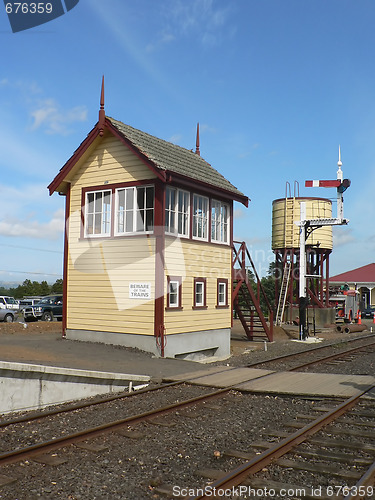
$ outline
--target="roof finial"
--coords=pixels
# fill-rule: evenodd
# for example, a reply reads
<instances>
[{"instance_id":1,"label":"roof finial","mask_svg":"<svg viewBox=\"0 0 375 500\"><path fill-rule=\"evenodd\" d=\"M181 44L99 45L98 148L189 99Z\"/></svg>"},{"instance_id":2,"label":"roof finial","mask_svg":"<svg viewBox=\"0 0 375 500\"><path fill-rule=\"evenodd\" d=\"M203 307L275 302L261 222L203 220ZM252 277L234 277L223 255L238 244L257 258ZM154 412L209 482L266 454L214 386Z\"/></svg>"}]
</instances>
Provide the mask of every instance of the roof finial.
<instances>
[{"instance_id":1,"label":"roof finial","mask_svg":"<svg viewBox=\"0 0 375 500\"><path fill-rule=\"evenodd\" d=\"M103 137L104 131L105 119L104 100L104 74L102 78L101 94L100 101L99 120L98 125L99 131L99 135Z\"/></svg>"},{"instance_id":2,"label":"roof finial","mask_svg":"<svg viewBox=\"0 0 375 500\"><path fill-rule=\"evenodd\" d=\"M343 179L343 173L341 169L342 164L341 157L341 148L339 144L339 159L337 163L338 167L339 167L337 173L337 179L342 181Z\"/></svg>"},{"instance_id":3,"label":"roof finial","mask_svg":"<svg viewBox=\"0 0 375 500\"><path fill-rule=\"evenodd\" d=\"M200 156L200 146L199 129L199 121L197 124L196 145L196 148L195 153Z\"/></svg>"}]
</instances>

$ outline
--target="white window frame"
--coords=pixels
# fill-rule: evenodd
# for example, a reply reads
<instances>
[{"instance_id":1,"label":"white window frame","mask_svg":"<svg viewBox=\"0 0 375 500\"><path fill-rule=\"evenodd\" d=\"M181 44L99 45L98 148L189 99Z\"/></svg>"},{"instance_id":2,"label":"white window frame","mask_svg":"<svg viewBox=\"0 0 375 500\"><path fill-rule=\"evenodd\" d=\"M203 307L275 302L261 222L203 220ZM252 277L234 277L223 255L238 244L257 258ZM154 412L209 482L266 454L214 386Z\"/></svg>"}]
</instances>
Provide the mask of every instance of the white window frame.
<instances>
[{"instance_id":1,"label":"white window frame","mask_svg":"<svg viewBox=\"0 0 375 500\"><path fill-rule=\"evenodd\" d=\"M190 229L190 192L176 188L170 187L168 186L166 190L166 205L165 210L166 214L166 234L178 235L180 237L189 237ZM174 193L174 204L171 194ZM180 220L182 231L179 231L180 225ZM183 196L182 200L180 200L180 196Z\"/></svg>"},{"instance_id":2,"label":"white window frame","mask_svg":"<svg viewBox=\"0 0 375 500\"><path fill-rule=\"evenodd\" d=\"M207 308L206 301L206 294L207 280L204 278L194 278L194 292L193 309L202 308ZM197 302L197 295L201 295L201 300ZM198 287L200 288L201 286L201 291L198 292Z\"/></svg>"},{"instance_id":3,"label":"white window frame","mask_svg":"<svg viewBox=\"0 0 375 500\"><path fill-rule=\"evenodd\" d=\"M196 281L195 284L195 299L194 304L195 302L195 307L203 307L204 305L205 285L203 281ZM197 296L198 294L201 295L201 301L199 301L197 300ZM201 292L198 292L198 287L201 287Z\"/></svg>"},{"instance_id":4,"label":"white window frame","mask_svg":"<svg viewBox=\"0 0 375 500\"><path fill-rule=\"evenodd\" d=\"M217 291L218 295L217 300L217 305L220 306L227 306L227 283L228 282L219 280L218 282ZM220 296L223 295L223 300L220 300ZM220 290L221 287L223 287L223 291Z\"/></svg>"},{"instance_id":5,"label":"white window frame","mask_svg":"<svg viewBox=\"0 0 375 500\"><path fill-rule=\"evenodd\" d=\"M178 280L170 280L168 283L168 307L171 308L177 308L181 307L180 300L180 288L178 287L182 286ZM171 302L171 297L175 297L176 301L177 302ZM171 289L174 286L176 286L176 290Z\"/></svg>"},{"instance_id":6,"label":"white window frame","mask_svg":"<svg viewBox=\"0 0 375 500\"><path fill-rule=\"evenodd\" d=\"M155 190L154 185L145 185L131 186L116 188L115 193L115 223L114 232L115 236L121 236L145 234L153 234L154 230L155 216ZM145 204L144 208L139 209L137 202L138 196L138 189L145 189ZM146 198L147 188L152 188L153 192L153 198L152 207L147 208L146 203ZM147 220L146 213L152 211L153 216L152 221L153 221L152 230L146 230L146 224ZM144 230L136 230L139 215L141 211L144 212L144 217L142 220ZM123 190L125 194L124 205L124 210L120 210L119 199L119 192ZM132 213L131 215L132 231L126 231L126 225L127 213ZM132 192L133 199L131 208L126 207L128 197L130 192ZM121 225L123 226L123 230L119 230L119 226L121 217L122 219Z\"/></svg>"},{"instance_id":7,"label":"white window frame","mask_svg":"<svg viewBox=\"0 0 375 500\"><path fill-rule=\"evenodd\" d=\"M229 244L230 219L230 208L228 204L212 198L211 203L211 241L216 243ZM226 218L223 213L225 207L226 213Z\"/></svg>"},{"instance_id":8,"label":"white window frame","mask_svg":"<svg viewBox=\"0 0 375 500\"><path fill-rule=\"evenodd\" d=\"M107 237L111 236L112 210L112 189L102 189L100 190L86 191L85 196L85 207L84 214L85 212L84 223L84 236L88 238L94 238ZM95 226L96 218L99 214L101 217L101 224L100 222L101 232L97 233L94 232L96 225ZM100 192L102 195L101 211L95 211L96 207L97 196ZM104 193L109 193L109 210L104 210ZM89 195L94 195L93 206L94 210L91 212L89 212L89 204L88 199ZM91 217L93 221L92 228L93 232L91 233L88 232L88 224ZM108 230L103 231L103 228Z\"/></svg>"},{"instance_id":9,"label":"white window frame","mask_svg":"<svg viewBox=\"0 0 375 500\"><path fill-rule=\"evenodd\" d=\"M208 241L209 227L209 198L198 194L193 194L193 232L192 236L194 240ZM202 213L197 212L200 210L199 203L200 200L202 200ZM199 234L200 226L202 229L202 235ZM197 207L198 211L195 211ZM206 210L203 209L206 208Z\"/></svg>"}]
</instances>

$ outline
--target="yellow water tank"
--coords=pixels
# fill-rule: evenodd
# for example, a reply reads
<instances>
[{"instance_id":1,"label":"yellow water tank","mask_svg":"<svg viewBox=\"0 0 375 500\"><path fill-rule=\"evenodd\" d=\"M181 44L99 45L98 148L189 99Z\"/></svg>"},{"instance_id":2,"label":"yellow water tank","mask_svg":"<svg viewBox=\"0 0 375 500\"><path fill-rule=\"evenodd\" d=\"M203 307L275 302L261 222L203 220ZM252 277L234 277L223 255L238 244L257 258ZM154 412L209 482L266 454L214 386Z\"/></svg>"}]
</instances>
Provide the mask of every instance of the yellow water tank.
<instances>
[{"instance_id":1,"label":"yellow water tank","mask_svg":"<svg viewBox=\"0 0 375 500\"><path fill-rule=\"evenodd\" d=\"M300 241L299 238L299 227L293 223L300 220L300 203L305 201L306 207L306 219L313 219L332 218L332 203L329 199L305 197L290 197L275 200L273 201L272 218L272 249L288 249L299 248ZM306 241L306 246L314 246L319 244L319 249L332 249L332 226L325 226L314 230L308 237Z\"/></svg>"}]
</instances>

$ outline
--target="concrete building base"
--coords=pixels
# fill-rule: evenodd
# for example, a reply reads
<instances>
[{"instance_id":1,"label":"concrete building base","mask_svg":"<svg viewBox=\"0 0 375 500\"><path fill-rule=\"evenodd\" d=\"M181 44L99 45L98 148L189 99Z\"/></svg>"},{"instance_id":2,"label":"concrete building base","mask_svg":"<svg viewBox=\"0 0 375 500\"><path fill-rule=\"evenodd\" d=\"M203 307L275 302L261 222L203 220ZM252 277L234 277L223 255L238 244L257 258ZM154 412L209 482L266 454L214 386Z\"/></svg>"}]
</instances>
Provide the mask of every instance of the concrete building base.
<instances>
[{"instance_id":1,"label":"concrete building base","mask_svg":"<svg viewBox=\"0 0 375 500\"><path fill-rule=\"evenodd\" d=\"M164 357L182 359L203 362L225 359L230 356L230 344L231 328L224 328L222 329L209 330L169 335L165 336ZM72 340L102 343L127 347L136 348L153 354L158 357L161 357L161 348L157 345L155 336L148 335L128 334L98 331L66 329L66 338Z\"/></svg>"},{"instance_id":2,"label":"concrete building base","mask_svg":"<svg viewBox=\"0 0 375 500\"><path fill-rule=\"evenodd\" d=\"M59 404L97 395L126 391L149 383L150 377L146 375L140 375L104 372L20 363L0 361L0 413L25 410L40 409L53 404Z\"/></svg>"}]
</instances>

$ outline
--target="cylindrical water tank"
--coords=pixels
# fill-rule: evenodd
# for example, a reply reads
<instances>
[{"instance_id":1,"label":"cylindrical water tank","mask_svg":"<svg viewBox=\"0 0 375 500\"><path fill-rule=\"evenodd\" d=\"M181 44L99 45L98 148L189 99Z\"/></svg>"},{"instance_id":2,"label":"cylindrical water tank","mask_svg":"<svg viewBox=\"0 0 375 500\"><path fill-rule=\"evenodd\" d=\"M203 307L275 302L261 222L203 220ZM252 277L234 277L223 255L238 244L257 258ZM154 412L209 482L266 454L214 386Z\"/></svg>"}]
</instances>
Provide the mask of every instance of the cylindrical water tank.
<instances>
[{"instance_id":1,"label":"cylindrical water tank","mask_svg":"<svg viewBox=\"0 0 375 500\"><path fill-rule=\"evenodd\" d=\"M329 199L306 197L292 197L279 199L273 201L272 217L272 250L299 248L300 241L299 236L300 227L293 223L300 220L300 203L305 201L306 207L306 219L323 219L332 218L332 203ZM306 241L306 246L314 246L319 244L319 249L332 249L332 226L323 226L313 231L308 237Z\"/></svg>"}]
</instances>

